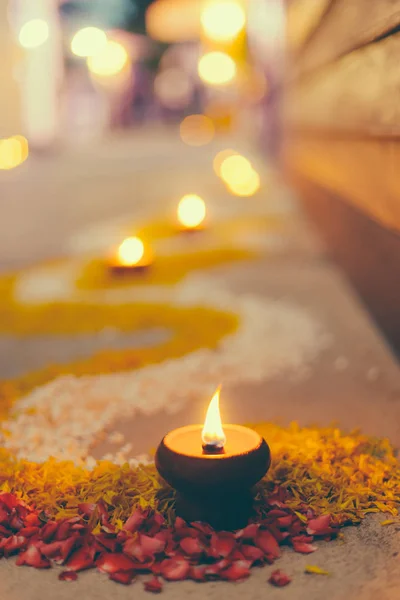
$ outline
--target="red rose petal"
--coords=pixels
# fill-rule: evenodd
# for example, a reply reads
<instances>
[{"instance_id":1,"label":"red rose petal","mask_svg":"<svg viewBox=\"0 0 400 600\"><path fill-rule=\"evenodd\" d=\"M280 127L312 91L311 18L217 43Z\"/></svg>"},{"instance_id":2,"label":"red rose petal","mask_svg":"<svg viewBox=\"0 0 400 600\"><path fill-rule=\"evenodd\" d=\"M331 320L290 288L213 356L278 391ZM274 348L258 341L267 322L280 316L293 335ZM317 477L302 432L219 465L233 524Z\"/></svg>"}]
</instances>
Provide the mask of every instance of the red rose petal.
<instances>
[{"instance_id":1,"label":"red rose petal","mask_svg":"<svg viewBox=\"0 0 400 600\"><path fill-rule=\"evenodd\" d=\"M217 576L221 573L220 572L227 568L231 565L231 561L225 558L215 563L210 565L206 565L205 572L206 576Z\"/></svg>"},{"instance_id":2,"label":"red rose petal","mask_svg":"<svg viewBox=\"0 0 400 600\"><path fill-rule=\"evenodd\" d=\"M263 550L257 547L245 544L244 543L241 547L241 551L245 559L252 561L253 563L263 561L264 557L264 553Z\"/></svg>"},{"instance_id":3,"label":"red rose petal","mask_svg":"<svg viewBox=\"0 0 400 600\"><path fill-rule=\"evenodd\" d=\"M98 502L96 507L100 516L106 519L108 519L108 513L106 505L103 500L102 500Z\"/></svg>"},{"instance_id":4,"label":"red rose petal","mask_svg":"<svg viewBox=\"0 0 400 600\"><path fill-rule=\"evenodd\" d=\"M240 539L249 539L253 540L256 536L259 528L259 524L252 523L247 526L243 529L240 530L236 532L235 537L239 538Z\"/></svg>"},{"instance_id":5,"label":"red rose petal","mask_svg":"<svg viewBox=\"0 0 400 600\"><path fill-rule=\"evenodd\" d=\"M152 518L152 524L150 529L148 533L153 535L158 532L165 523L165 520L163 516L159 513L153 513Z\"/></svg>"},{"instance_id":6,"label":"red rose petal","mask_svg":"<svg viewBox=\"0 0 400 600\"><path fill-rule=\"evenodd\" d=\"M229 555L233 550L236 544L235 538L233 534L228 532L223 532L219 533L215 533L211 536L209 556L218 557L225 557Z\"/></svg>"},{"instance_id":7,"label":"red rose petal","mask_svg":"<svg viewBox=\"0 0 400 600\"><path fill-rule=\"evenodd\" d=\"M291 537L291 540L292 542L309 543L313 542L314 540L313 536L303 535L298 535L300 536L295 536Z\"/></svg>"},{"instance_id":8,"label":"red rose petal","mask_svg":"<svg viewBox=\"0 0 400 600\"><path fill-rule=\"evenodd\" d=\"M41 524L41 522L37 515L35 513L31 513L26 516L24 520L25 522L25 526L40 526Z\"/></svg>"},{"instance_id":9,"label":"red rose petal","mask_svg":"<svg viewBox=\"0 0 400 600\"><path fill-rule=\"evenodd\" d=\"M186 555L193 557L199 557L202 553L204 548L200 543L198 539L190 537L184 538L180 541L180 546Z\"/></svg>"},{"instance_id":10,"label":"red rose petal","mask_svg":"<svg viewBox=\"0 0 400 600\"><path fill-rule=\"evenodd\" d=\"M172 558L170 559L165 559L161 564L161 573L165 579L171 581L183 580L188 576L190 566L186 559L178 559Z\"/></svg>"},{"instance_id":11,"label":"red rose petal","mask_svg":"<svg viewBox=\"0 0 400 600\"><path fill-rule=\"evenodd\" d=\"M267 523L269 524L265 526L275 539L277 541L278 545L282 543L290 534L290 532L288 531L281 531L281 530L276 523Z\"/></svg>"},{"instance_id":12,"label":"red rose petal","mask_svg":"<svg viewBox=\"0 0 400 600\"><path fill-rule=\"evenodd\" d=\"M239 551L239 548L235 548L229 557L231 561L244 560L246 560L246 558L241 551L241 548Z\"/></svg>"},{"instance_id":13,"label":"red rose petal","mask_svg":"<svg viewBox=\"0 0 400 600\"><path fill-rule=\"evenodd\" d=\"M72 571L63 571L63 572L59 574L58 579L61 581L76 581L78 577L78 575L76 572Z\"/></svg>"},{"instance_id":14,"label":"red rose petal","mask_svg":"<svg viewBox=\"0 0 400 600\"><path fill-rule=\"evenodd\" d=\"M174 525L176 530L182 528L187 527L187 523L182 518L178 516L179 517L176 517Z\"/></svg>"},{"instance_id":15,"label":"red rose petal","mask_svg":"<svg viewBox=\"0 0 400 600\"><path fill-rule=\"evenodd\" d=\"M211 535L214 531L214 530L211 526L206 523L200 522L194 522L190 524L192 525L192 527L204 534L207 535Z\"/></svg>"},{"instance_id":16,"label":"red rose petal","mask_svg":"<svg viewBox=\"0 0 400 600\"><path fill-rule=\"evenodd\" d=\"M145 556L148 557L154 557L154 555L159 553L163 551L167 543L163 540L145 535L141 533L139 537L139 542Z\"/></svg>"},{"instance_id":17,"label":"red rose petal","mask_svg":"<svg viewBox=\"0 0 400 600\"><path fill-rule=\"evenodd\" d=\"M268 512L268 518L274 517L285 517L287 516L287 512L284 511L279 509L273 509Z\"/></svg>"},{"instance_id":18,"label":"red rose petal","mask_svg":"<svg viewBox=\"0 0 400 600\"><path fill-rule=\"evenodd\" d=\"M249 561L244 560L240 561L236 561L230 566L226 569L220 573L221 578L226 580L233 581L240 581L246 578L250 575L250 570L251 562Z\"/></svg>"},{"instance_id":19,"label":"red rose petal","mask_svg":"<svg viewBox=\"0 0 400 600\"><path fill-rule=\"evenodd\" d=\"M206 581L206 570L207 566L205 565L192 565L190 568L189 573L189 577L194 580L199 582L204 581Z\"/></svg>"},{"instance_id":20,"label":"red rose petal","mask_svg":"<svg viewBox=\"0 0 400 600\"><path fill-rule=\"evenodd\" d=\"M57 530L58 526L59 525L55 522L48 521L41 530L41 539L47 542L51 541Z\"/></svg>"},{"instance_id":21,"label":"red rose petal","mask_svg":"<svg viewBox=\"0 0 400 600\"><path fill-rule=\"evenodd\" d=\"M0 523L3 524L7 524L9 520L9 514L8 510L6 510L5 506L4 508L0 507Z\"/></svg>"},{"instance_id":22,"label":"red rose petal","mask_svg":"<svg viewBox=\"0 0 400 600\"><path fill-rule=\"evenodd\" d=\"M293 542L293 548L296 552L300 553L307 554L311 553L317 550L317 546L307 543L297 542Z\"/></svg>"},{"instance_id":23,"label":"red rose petal","mask_svg":"<svg viewBox=\"0 0 400 600\"><path fill-rule=\"evenodd\" d=\"M129 556L140 562L145 562L146 558L138 537L132 537L125 542L123 546L123 552Z\"/></svg>"},{"instance_id":24,"label":"red rose petal","mask_svg":"<svg viewBox=\"0 0 400 600\"><path fill-rule=\"evenodd\" d=\"M8 536L12 533L9 529L2 525L0 525L0 533L4 535L4 536Z\"/></svg>"},{"instance_id":25,"label":"red rose petal","mask_svg":"<svg viewBox=\"0 0 400 600\"><path fill-rule=\"evenodd\" d=\"M4 555L9 556L23 549L27 546L28 542L27 537L20 535L14 535L6 539L3 546Z\"/></svg>"},{"instance_id":26,"label":"red rose petal","mask_svg":"<svg viewBox=\"0 0 400 600\"><path fill-rule=\"evenodd\" d=\"M72 524L67 521L61 521L58 525L55 535L55 539L58 541L62 541L67 539L70 536L72 528Z\"/></svg>"},{"instance_id":27,"label":"red rose petal","mask_svg":"<svg viewBox=\"0 0 400 600\"><path fill-rule=\"evenodd\" d=\"M280 551L278 543L270 531L266 530L259 530L255 539L256 546L260 548L265 554L269 555L274 559L280 557Z\"/></svg>"},{"instance_id":28,"label":"red rose petal","mask_svg":"<svg viewBox=\"0 0 400 600\"><path fill-rule=\"evenodd\" d=\"M39 549L36 546L32 545L24 552L20 553L15 563L19 566L25 565L30 566L37 568L50 568L50 561L43 557Z\"/></svg>"},{"instance_id":29,"label":"red rose petal","mask_svg":"<svg viewBox=\"0 0 400 600\"><path fill-rule=\"evenodd\" d=\"M84 516L89 518L92 515L96 508L96 504L92 503L79 503L78 508L79 512Z\"/></svg>"},{"instance_id":30,"label":"red rose petal","mask_svg":"<svg viewBox=\"0 0 400 600\"><path fill-rule=\"evenodd\" d=\"M18 500L14 494L4 492L6 493L0 493L0 503L3 503L9 511L10 511L18 506L18 505L21 501Z\"/></svg>"},{"instance_id":31,"label":"red rose petal","mask_svg":"<svg viewBox=\"0 0 400 600\"><path fill-rule=\"evenodd\" d=\"M275 570L271 575L268 581L273 585L278 587L282 587L287 585L291 582L291 578L281 570Z\"/></svg>"},{"instance_id":32,"label":"red rose petal","mask_svg":"<svg viewBox=\"0 0 400 600\"><path fill-rule=\"evenodd\" d=\"M146 514L137 509L132 513L132 514L127 520L124 525L124 530L128 531L132 533L138 530L142 524L145 519Z\"/></svg>"},{"instance_id":33,"label":"red rose petal","mask_svg":"<svg viewBox=\"0 0 400 600\"><path fill-rule=\"evenodd\" d=\"M291 525L292 521L292 516L290 515L288 516L276 518L278 519L276 520L279 527L288 527Z\"/></svg>"},{"instance_id":34,"label":"red rose petal","mask_svg":"<svg viewBox=\"0 0 400 600\"><path fill-rule=\"evenodd\" d=\"M79 540L79 536L75 535L72 536L66 540L59 542L60 546L60 552L61 558L65 561L67 560L71 553L78 545ZM93 559L93 554L92 557Z\"/></svg>"},{"instance_id":35,"label":"red rose petal","mask_svg":"<svg viewBox=\"0 0 400 600\"><path fill-rule=\"evenodd\" d=\"M97 560L96 565L100 571L110 573L116 573L120 571L127 571L131 570L135 568L135 564L130 558L125 555L121 553L105 553Z\"/></svg>"},{"instance_id":36,"label":"red rose petal","mask_svg":"<svg viewBox=\"0 0 400 600\"><path fill-rule=\"evenodd\" d=\"M128 570L130 571L119 571L111 573L109 576L110 579L124 585L128 585L131 584L135 576L135 572L132 570Z\"/></svg>"},{"instance_id":37,"label":"red rose petal","mask_svg":"<svg viewBox=\"0 0 400 600\"><path fill-rule=\"evenodd\" d=\"M337 534L337 528L332 527L331 522L331 515L323 515L316 518L310 519L307 525L307 533L317 536L330 536L333 534Z\"/></svg>"},{"instance_id":38,"label":"red rose petal","mask_svg":"<svg viewBox=\"0 0 400 600\"><path fill-rule=\"evenodd\" d=\"M94 558L93 553L86 547L82 547L72 553L66 564L67 569L74 571L79 571L84 570L90 568L94 566Z\"/></svg>"},{"instance_id":39,"label":"red rose petal","mask_svg":"<svg viewBox=\"0 0 400 600\"><path fill-rule=\"evenodd\" d=\"M323 515L313 519L309 520L307 526L307 533L313 535L315 534L320 536L320 532L324 533L326 529L330 528L331 519L331 515Z\"/></svg>"},{"instance_id":40,"label":"red rose petal","mask_svg":"<svg viewBox=\"0 0 400 600\"><path fill-rule=\"evenodd\" d=\"M144 583L144 587L146 591L154 593L159 593L162 591L163 585L161 581L155 576L153 578L145 582Z\"/></svg>"},{"instance_id":41,"label":"red rose petal","mask_svg":"<svg viewBox=\"0 0 400 600\"><path fill-rule=\"evenodd\" d=\"M56 542L58 541L47 544L43 544L40 548L41 553L45 556L45 557L54 559L55 558L61 557L61 546L62 542Z\"/></svg>"},{"instance_id":42,"label":"red rose petal","mask_svg":"<svg viewBox=\"0 0 400 600\"><path fill-rule=\"evenodd\" d=\"M114 537L112 537L108 534L102 533L97 535L96 536L96 541L100 544L110 552L116 552L117 548L118 548L119 544L118 540Z\"/></svg>"},{"instance_id":43,"label":"red rose petal","mask_svg":"<svg viewBox=\"0 0 400 600\"><path fill-rule=\"evenodd\" d=\"M19 535L23 535L25 537L31 537L36 534L39 533L39 528L34 526L30 527L23 527L23 528L19 530Z\"/></svg>"}]
</instances>

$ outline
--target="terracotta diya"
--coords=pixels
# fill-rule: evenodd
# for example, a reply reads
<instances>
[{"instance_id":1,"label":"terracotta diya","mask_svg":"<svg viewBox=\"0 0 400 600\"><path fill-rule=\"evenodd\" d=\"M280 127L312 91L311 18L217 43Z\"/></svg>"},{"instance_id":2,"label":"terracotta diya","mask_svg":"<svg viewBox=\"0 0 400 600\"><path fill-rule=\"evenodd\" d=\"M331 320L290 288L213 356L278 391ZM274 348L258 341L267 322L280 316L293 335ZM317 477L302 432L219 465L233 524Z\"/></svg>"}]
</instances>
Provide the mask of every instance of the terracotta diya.
<instances>
[{"instance_id":1,"label":"terracotta diya","mask_svg":"<svg viewBox=\"0 0 400 600\"><path fill-rule=\"evenodd\" d=\"M108 262L108 265L112 273L120 275L124 275L132 273L141 273L148 270L153 261L153 256L151 250L143 242L139 237L127 237L120 245L117 250L116 254L111 257Z\"/></svg>"},{"instance_id":2,"label":"terracotta diya","mask_svg":"<svg viewBox=\"0 0 400 600\"><path fill-rule=\"evenodd\" d=\"M218 529L236 529L245 526L251 514L253 502L251 489L268 471L271 460L269 447L264 439L256 432L244 426L227 424L222 427L219 409L219 388L210 402L204 425L195 425L178 428L165 435L156 452L155 463L159 474L177 491L176 513L187 521L204 521Z\"/></svg>"}]
</instances>

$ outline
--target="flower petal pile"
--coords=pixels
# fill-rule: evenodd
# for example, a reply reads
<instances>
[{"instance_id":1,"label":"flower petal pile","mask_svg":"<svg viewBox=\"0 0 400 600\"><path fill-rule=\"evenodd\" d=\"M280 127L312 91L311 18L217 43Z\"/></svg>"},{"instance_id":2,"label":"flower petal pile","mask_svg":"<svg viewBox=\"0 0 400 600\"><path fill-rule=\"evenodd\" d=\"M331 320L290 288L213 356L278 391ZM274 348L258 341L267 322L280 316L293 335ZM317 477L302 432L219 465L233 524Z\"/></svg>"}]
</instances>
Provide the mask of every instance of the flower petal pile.
<instances>
[{"instance_id":1,"label":"flower petal pile","mask_svg":"<svg viewBox=\"0 0 400 600\"><path fill-rule=\"evenodd\" d=\"M109 576L111 580L126 585L131 584L139 574L150 574L151 578L144 582L145 590L155 593L162 591L162 580L175 581L190 579L200 582L209 580L240 581L248 577L253 566L273 563L281 554L280 546L288 545L298 552L310 552L317 548L309 543L320 536L329 541L336 536L338 528L333 526L329 514L319 519L308 509L302 520L280 500L278 509L276 497L282 494L278 491L272 495L266 517L261 521L251 523L243 529L234 532L216 531L203 522L187 523L178 516L170 525L161 514L149 509L143 511L137 507L119 530L110 522L107 507L104 501L91 505L83 504L79 506L80 515L55 521L45 513L31 507L11 493L0 493L0 555L6 557L17 554L17 565L46 569L54 565L62 566L64 570L58 575L61 581L75 581L78 572L93 568ZM283 586L291 580L279 571L274 571L270 580L274 585ZM312 536L306 532L313 527Z\"/></svg>"}]
</instances>

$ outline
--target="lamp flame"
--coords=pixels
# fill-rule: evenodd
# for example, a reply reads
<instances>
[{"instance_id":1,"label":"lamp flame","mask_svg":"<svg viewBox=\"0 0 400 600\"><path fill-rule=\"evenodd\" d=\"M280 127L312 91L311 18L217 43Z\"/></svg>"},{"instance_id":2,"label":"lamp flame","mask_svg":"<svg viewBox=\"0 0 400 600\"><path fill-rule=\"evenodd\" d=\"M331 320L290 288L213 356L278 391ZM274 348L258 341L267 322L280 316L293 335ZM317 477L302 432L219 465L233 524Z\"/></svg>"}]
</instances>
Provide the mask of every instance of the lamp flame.
<instances>
[{"instance_id":1,"label":"lamp flame","mask_svg":"<svg viewBox=\"0 0 400 600\"><path fill-rule=\"evenodd\" d=\"M219 400L220 388L218 388L210 402L207 412L204 425L202 432L202 441L204 446L210 446L216 448L223 448L226 442L226 437L222 425L219 407Z\"/></svg>"},{"instance_id":2,"label":"lamp flame","mask_svg":"<svg viewBox=\"0 0 400 600\"><path fill-rule=\"evenodd\" d=\"M143 242L137 237L131 237L125 239L119 247L118 250L118 259L121 265L126 266L133 266L138 264L142 259L144 255L145 250Z\"/></svg>"}]
</instances>

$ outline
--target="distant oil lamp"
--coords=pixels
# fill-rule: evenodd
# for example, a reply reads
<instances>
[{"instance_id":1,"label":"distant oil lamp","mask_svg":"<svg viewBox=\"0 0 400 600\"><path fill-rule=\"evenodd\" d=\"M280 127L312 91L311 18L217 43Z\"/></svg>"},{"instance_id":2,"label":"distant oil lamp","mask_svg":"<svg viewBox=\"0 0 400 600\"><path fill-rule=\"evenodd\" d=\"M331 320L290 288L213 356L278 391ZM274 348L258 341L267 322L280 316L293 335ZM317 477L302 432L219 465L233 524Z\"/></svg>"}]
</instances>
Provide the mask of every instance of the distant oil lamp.
<instances>
[{"instance_id":1,"label":"distant oil lamp","mask_svg":"<svg viewBox=\"0 0 400 600\"><path fill-rule=\"evenodd\" d=\"M180 230L189 232L198 231L204 228L204 224L206 216L206 206L204 200L196 194L189 194L182 197L178 205L177 214Z\"/></svg>"},{"instance_id":2,"label":"distant oil lamp","mask_svg":"<svg viewBox=\"0 0 400 600\"><path fill-rule=\"evenodd\" d=\"M253 501L251 489L268 471L270 464L270 450L264 439L256 432L246 427L237 425L222 425L219 410L219 388L210 402L204 425L195 425L178 428L165 435L157 450L155 460L158 472L177 492L176 510L178 515L188 521L204 521L219 529L234 529L242 527L247 523L252 510Z\"/></svg>"},{"instance_id":3,"label":"distant oil lamp","mask_svg":"<svg viewBox=\"0 0 400 600\"><path fill-rule=\"evenodd\" d=\"M154 260L150 249L146 247L142 240L138 237L128 237L119 246L115 255L110 259L109 264L111 271L117 274L125 274L135 272L141 272L147 270Z\"/></svg>"}]
</instances>

